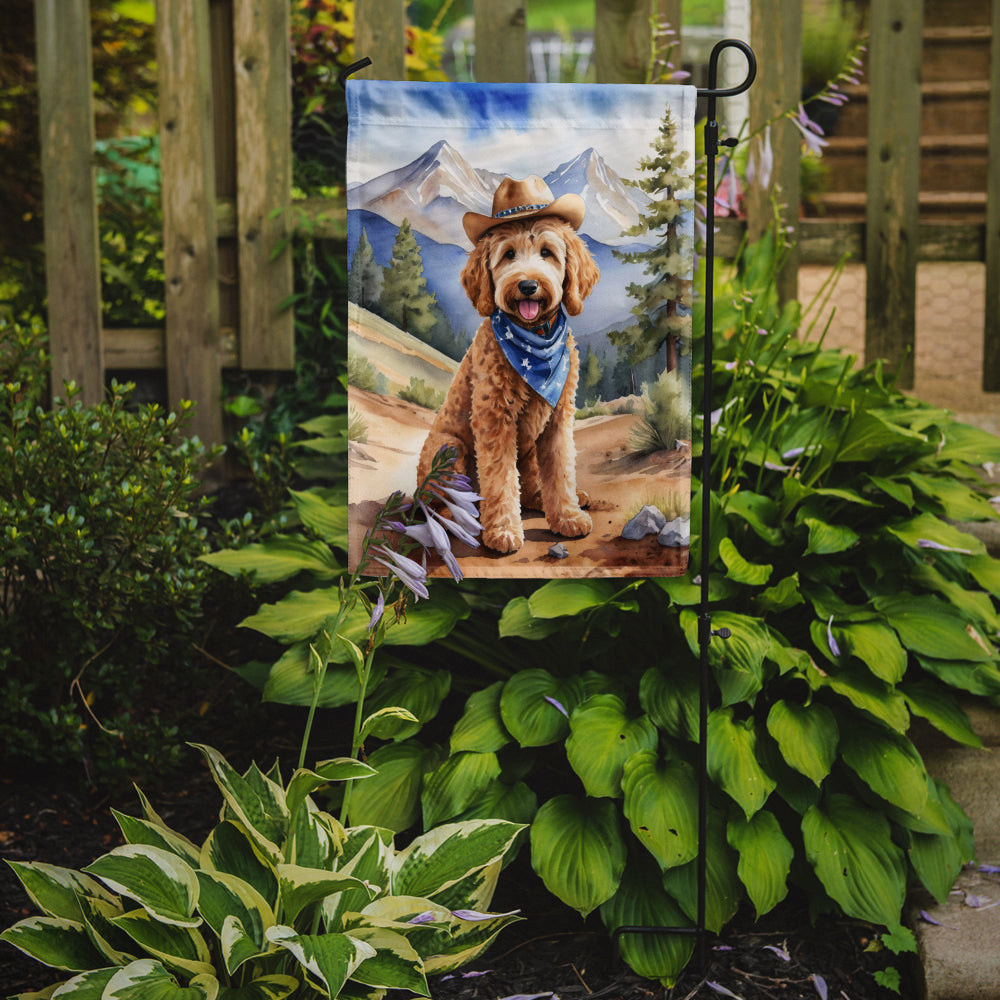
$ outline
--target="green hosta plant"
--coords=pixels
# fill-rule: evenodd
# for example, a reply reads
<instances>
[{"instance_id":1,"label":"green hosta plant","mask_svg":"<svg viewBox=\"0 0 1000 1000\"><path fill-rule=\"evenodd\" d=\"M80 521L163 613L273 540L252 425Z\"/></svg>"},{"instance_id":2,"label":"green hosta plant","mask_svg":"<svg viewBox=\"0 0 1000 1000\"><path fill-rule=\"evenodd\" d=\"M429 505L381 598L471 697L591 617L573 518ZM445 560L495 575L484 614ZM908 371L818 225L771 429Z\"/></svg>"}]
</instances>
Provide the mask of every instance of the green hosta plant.
<instances>
[{"instance_id":1,"label":"green hosta plant","mask_svg":"<svg viewBox=\"0 0 1000 1000\"><path fill-rule=\"evenodd\" d=\"M499 820L446 824L397 850L390 831L370 825L347 828L316 806L311 794L330 782L369 779L373 768L347 757L296 770L286 785L275 768L265 774L255 765L241 775L215 750L201 746L224 802L220 820L200 846L167 826L140 792L143 818L115 814L126 841L79 872L43 863L12 862L11 866L41 913L7 928L0 937L45 964L70 975L54 993L65 1000L279 1000L284 997L379 998L394 988L429 997L426 975L454 969L477 956L516 915L487 913L502 862L522 827Z\"/></svg>"}]
</instances>

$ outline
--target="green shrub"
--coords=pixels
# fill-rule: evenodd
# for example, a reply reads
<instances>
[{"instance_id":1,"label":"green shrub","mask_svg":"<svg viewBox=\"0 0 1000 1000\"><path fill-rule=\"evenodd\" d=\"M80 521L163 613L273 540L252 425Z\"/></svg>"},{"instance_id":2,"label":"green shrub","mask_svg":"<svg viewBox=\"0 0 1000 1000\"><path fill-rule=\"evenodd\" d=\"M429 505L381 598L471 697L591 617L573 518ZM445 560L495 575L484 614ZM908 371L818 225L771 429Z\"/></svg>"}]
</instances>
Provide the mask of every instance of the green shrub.
<instances>
[{"instance_id":1,"label":"green shrub","mask_svg":"<svg viewBox=\"0 0 1000 1000\"><path fill-rule=\"evenodd\" d=\"M643 407L640 420L631 432L629 443L631 449L640 454L647 454L661 450L676 449L678 440L689 440L691 432L691 401L689 384L678 370L663 372L654 384L644 386L642 400Z\"/></svg>"},{"instance_id":2,"label":"green shrub","mask_svg":"<svg viewBox=\"0 0 1000 1000\"><path fill-rule=\"evenodd\" d=\"M14 872L41 913L7 928L0 938L63 974L65 996L283 998L379 998L390 988L428 997L427 974L450 971L476 958L517 914L487 912L500 868L521 827L503 822L451 824L398 850L387 830L361 826L346 828L316 805L310 795L330 783L369 778L373 769L351 758L339 758L296 770L286 786L276 766L265 774L255 765L241 775L215 750L202 746L225 805L220 821L200 846L166 825L142 795L143 819L115 813L126 842L80 871L35 862L12 862Z\"/></svg>"},{"instance_id":3,"label":"green shrub","mask_svg":"<svg viewBox=\"0 0 1000 1000\"><path fill-rule=\"evenodd\" d=\"M208 455L204 446L184 433L187 404L179 416L152 406L129 409L130 386L113 385L104 403L83 407L72 384L50 410L38 405L45 392L39 325L0 324L0 450L4 457L0 465L0 664L3 675L0 738L5 758L62 764L82 757L93 769L124 769L132 760L172 751L177 739L168 718L157 714L149 683L179 674L190 660L186 638L195 629L207 576L197 557L207 549L206 534L197 517L205 505L193 498ZM141 719L137 714L139 693L147 695Z\"/></svg>"},{"instance_id":4,"label":"green shrub","mask_svg":"<svg viewBox=\"0 0 1000 1000\"><path fill-rule=\"evenodd\" d=\"M446 393L427 385L424 379L413 376L410 380L408 386L399 392L399 399L436 411L440 408L444 401Z\"/></svg>"}]
</instances>

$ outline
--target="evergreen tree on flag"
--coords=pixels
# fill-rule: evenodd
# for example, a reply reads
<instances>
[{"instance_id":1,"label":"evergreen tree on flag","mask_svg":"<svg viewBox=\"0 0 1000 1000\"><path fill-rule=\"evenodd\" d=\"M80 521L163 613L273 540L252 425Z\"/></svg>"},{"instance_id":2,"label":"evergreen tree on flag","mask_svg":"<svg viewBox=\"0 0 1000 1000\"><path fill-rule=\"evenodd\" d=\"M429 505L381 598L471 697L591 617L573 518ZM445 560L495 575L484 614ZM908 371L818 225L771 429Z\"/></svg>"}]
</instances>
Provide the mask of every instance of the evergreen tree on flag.
<instances>
[{"instance_id":1,"label":"evergreen tree on flag","mask_svg":"<svg viewBox=\"0 0 1000 1000\"><path fill-rule=\"evenodd\" d=\"M436 302L435 296L428 292L420 250L408 219L403 219L395 239L390 263L383 271L383 285L380 302L380 314L404 331L425 340L437 320L433 307Z\"/></svg>"},{"instance_id":2,"label":"evergreen tree on flag","mask_svg":"<svg viewBox=\"0 0 1000 1000\"><path fill-rule=\"evenodd\" d=\"M348 299L366 309L376 311L380 300L383 283L383 271L376 261L373 250L364 227L360 235L358 246L352 258L348 278Z\"/></svg>"},{"instance_id":3,"label":"evergreen tree on flag","mask_svg":"<svg viewBox=\"0 0 1000 1000\"><path fill-rule=\"evenodd\" d=\"M694 199L681 197L694 192L693 172L688 163L691 154L677 149L676 128L668 106L651 147L653 154L640 159L639 168L645 176L636 181L625 181L649 194L651 201L638 223L622 234L629 236L655 235L657 243L649 249L630 252L614 250L615 257L629 263L643 263L648 282L629 284L628 294L637 301L630 311L637 318L632 325L608 336L633 366L655 354L663 344L667 343L667 370L675 368L677 353L689 351L691 334L691 294L693 263L693 240L681 230L683 216L694 209Z\"/></svg>"}]
</instances>

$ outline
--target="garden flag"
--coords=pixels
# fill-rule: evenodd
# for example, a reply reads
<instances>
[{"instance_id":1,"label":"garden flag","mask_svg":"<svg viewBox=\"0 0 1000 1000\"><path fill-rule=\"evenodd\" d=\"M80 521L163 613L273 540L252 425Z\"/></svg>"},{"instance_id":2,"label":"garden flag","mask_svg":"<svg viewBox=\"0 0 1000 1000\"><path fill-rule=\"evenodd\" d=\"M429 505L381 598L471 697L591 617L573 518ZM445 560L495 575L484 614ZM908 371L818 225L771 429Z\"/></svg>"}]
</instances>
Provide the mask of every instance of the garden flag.
<instances>
[{"instance_id":1,"label":"garden flag","mask_svg":"<svg viewBox=\"0 0 1000 1000\"><path fill-rule=\"evenodd\" d=\"M348 199L349 323L349 516L352 569L361 557L363 539L390 497L400 491L410 498L444 455L455 461L458 498L443 491L431 518L428 573L488 577L677 576L686 572L689 540L691 428L691 294L693 265L695 88L678 86L454 84L349 80Z\"/></svg>"}]
</instances>

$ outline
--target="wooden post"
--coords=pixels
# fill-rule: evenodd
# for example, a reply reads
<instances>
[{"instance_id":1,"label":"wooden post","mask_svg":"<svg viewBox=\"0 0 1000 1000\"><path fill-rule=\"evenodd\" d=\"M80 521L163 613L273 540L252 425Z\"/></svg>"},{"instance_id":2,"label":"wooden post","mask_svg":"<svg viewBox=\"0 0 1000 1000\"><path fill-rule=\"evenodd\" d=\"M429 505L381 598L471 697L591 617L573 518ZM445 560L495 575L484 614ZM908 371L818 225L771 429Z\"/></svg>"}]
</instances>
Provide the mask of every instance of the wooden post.
<instances>
[{"instance_id":1,"label":"wooden post","mask_svg":"<svg viewBox=\"0 0 1000 1000\"><path fill-rule=\"evenodd\" d=\"M527 38L525 14L525 0L474 0L474 27L475 53L473 68L477 82L504 82L517 83L527 81Z\"/></svg>"},{"instance_id":2,"label":"wooden post","mask_svg":"<svg viewBox=\"0 0 1000 1000\"><path fill-rule=\"evenodd\" d=\"M367 56L372 59L373 65L358 72L355 76L386 80L406 80L405 57L405 0L362 0L355 4L355 54L358 59Z\"/></svg>"},{"instance_id":3,"label":"wooden post","mask_svg":"<svg viewBox=\"0 0 1000 1000\"><path fill-rule=\"evenodd\" d=\"M35 0L41 151L44 191L44 221L50 351L52 356L51 384L53 396L63 396L63 381L76 381L83 404L91 405L102 401L104 390L96 184L94 161L93 89L89 0Z\"/></svg>"},{"instance_id":4,"label":"wooden post","mask_svg":"<svg viewBox=\"0 0 1000 1000\"><path fill-rule=\"evenodd\" d=\"M595 0L595 47L594 58L597 83L645 83L649 72L651 40L650 21L653 9L651 3L656 0Z\"/></svg>"},{"instance_id":5,"label":"wooden post","mask_svg":"<svg viewBox=\"0 0 1000 1000\"><path fill-rule=\"evenodd\" d=\"M184 398L197 404L191 431L209 444L223 441L220 379L218 265L208 0L159 0L156 24L159 83L162 192L164 223L164 265L166 281L166 340L168 401L173 404Z\"/></svg>"},{"instance_id":6,"label":"wooden post","mask_svg":"<svg viewBox=\"0 0 1000 1000\"><path fill-rule=\"evenodd\" d=\"M1000 392L1000 0L994 0L992 7L991 77L990 90L986 233L985 259L986 263L986 289L983 364L983 390L989 392Z\"/></svg>"},{"instance_id":7,"label":"wooden post","mask_svg":"<svg viewBox=\"0 0 1000 1000\"><path fill-rule=\"evenodd\" d=\"M774 203L778 204L779 225L790 231L789 236L793 242L777 280L779 299L784 302L798 297L799 244L800 166L802 135L792 122L779 116L797 107L801 99L801 62L802 6L799 0L761 0L751 6L751 37L759 70L754 86L749 90L750 132L754 133L772 119L771 138L774 165L768 186L762 187L758 178L746 194L749 238L753 241L762 237L775 218Z\"/></svg>"},{"instance_id":8,"label":"wooden post","mask_svg":"<svg viewBox=\"0 0 1000 1000\"><path fill-rule=\"evenodd\" d=\"M293 312L283 305L293 293L293 276L289 216L292 164L291 146L290 9L287 0L244 0L234 5L234 62L236 87L237 213L240 289L239 342L241 367L248 369L293 369L295 361Z\"/></svg>"},{"instance_id":9,"label":"wooden post","mask_svg":"<svg viewBox=\"0 0 1000 1000\"><path fill-rule=\"evenodd\" d=\"M866 268L867 272L865 360L885 359L893 369L900 368L900 388L912 388L915 368L916 268L918 247L922 29L923 4L907 0L871 0L870 19L868 153L867 157Z\"/></svg>"}]
</instances>

